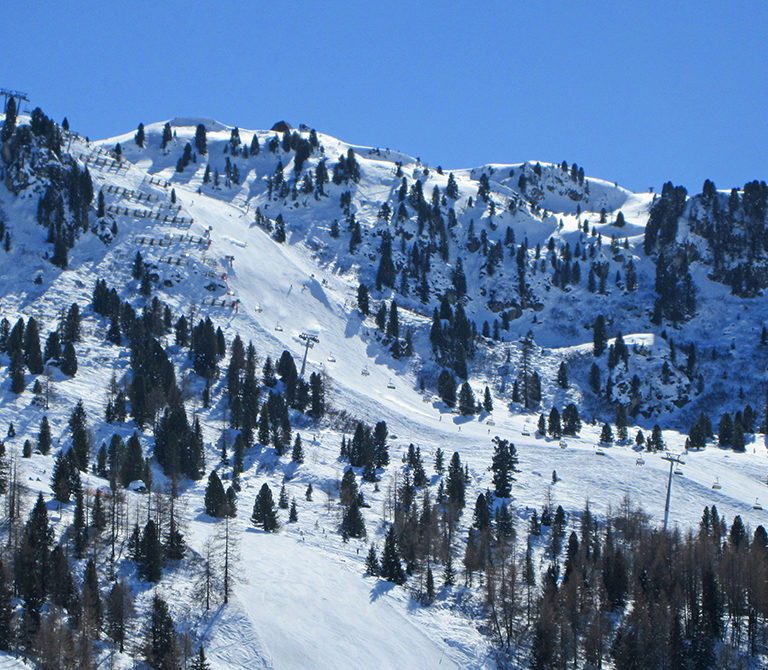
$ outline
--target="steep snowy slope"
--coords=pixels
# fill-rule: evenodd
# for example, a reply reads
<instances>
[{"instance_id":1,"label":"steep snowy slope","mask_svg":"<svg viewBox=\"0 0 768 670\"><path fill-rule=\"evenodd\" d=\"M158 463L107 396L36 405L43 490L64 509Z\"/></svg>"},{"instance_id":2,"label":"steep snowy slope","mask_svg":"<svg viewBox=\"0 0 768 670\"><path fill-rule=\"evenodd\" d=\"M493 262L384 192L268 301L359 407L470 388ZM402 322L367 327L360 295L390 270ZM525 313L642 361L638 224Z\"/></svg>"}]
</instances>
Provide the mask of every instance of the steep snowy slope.
<instances>
[{"instance_id":1,"label":"steep snowy slope","mask_svg":"<svg viewBox=\"0 0 768 670\"><path fill-rule=\"evenodd\" d=\"M391 513L387 510L410 442L421 449L433 485L439 480L432 467L436 450L458 451L469 472L468 502L491 486L492 437L499 435L516 444L520 460L512 501L519 530L524 528L531 508L562 504L573 529L586 502L599 516L622 507L626 495L661 522L669 468L659 453L636 452L633 441L596 451L600 430L591 424L562 442L535 435L537 417L511 398L524 333L533 331L537 345L533 354L543 381L541 411L579 402L583 419L608 416L605 404L587 388L594 314L605 313L610 337L621 331L633 357L613 388L628 397L627 380L640 375L654 411L642 430L665 419L694 417L699 408L677 407L679 389L694 379L660 386L655 382L670 351L669 338L651 328L644 300L653 294L653 264L640 250L652 194L635 194L597 179L574 180L558 165L497 165L453 172L460 196L450 200L458 222L449 232L447 260L434 253L427 301L416 296L417 280L407 275L408 295L397 286L374 290L383 229L401 227L404 252L396 241L392 252L402 271L420 226L412 212L396 223L400 169L412 185L420 178L425 199L438 186L438 200L448 185L448 175L397 152L351 146L322 134L306 165L314 171L325 155L329 166L352 147L360 165L360 181L325 185L326 196L310 192L271 197L268 184L281 161L286 174L292 174L296 152L266 149L275 132L258 132L260 154L232 157L231 128L206 120L208 161L224 176L226 160L238 164L239 179L206 184L203 157L177 172L176 165L200 120L179 118L169 123L176 136L161 149L162 123L146 126L146 148L136 147L132 132L94 145L72 136L66 150L92 174L95 191L105 194L105 228L117 225L114 241L83 234L69 254L69 269L60 271L46 259L45 230L35 224L37 200L30 192L19 198L0 187L0 203L14 236L0 267L0 313L11 322L34 315L50 331L68 304L89 305L96 279L103 279L139 309L145 302L130 271L137 250L151 269L153 291L177 315L210 316L230 343L236 333L255 344L261 362L288 349L299 365L304 354L303 332L320 340L308 353L306 376L321 371L328 377L328 405L371 424L385 419L390 431L391 462L377 486L364 481L366 540L341 540L337 487L347 463L338 459L340 441L352 429L341 415L319 423L296 417L308 457L301 466L278 458L270 447L248 451L239 497L237 582L230 606L202 615L192 572L169 571L157 589L171 600L175 616L204 643L214 667L495 667L495 652L472 617L478 605L462 587L443 588L434 606L422 608L405 589L363 575L368 544L381 544ZM44 413L52 422L55 443L68 444L67 419L78 397L92 418L94 445L134 431L133 421L117 427L100 422L111 375L124 384L131 356L124 347L104 344L109 322L86 308L75 378L54 371L55 401L46 413L29 393L14 395L7 380L0 387L0 427L15 423L16 436L5 443L17 457L26 438L34 440ZM713 445L689 452L673 482L671 524L696 526L704 506L714 504L728 520L739 514L753 528L766 520L754 501L768 502L764 481L768 463L762 435L756 435L742 455ZM464 257L468 315L479 324L508 316L499 338L485 337L472 363L469 382L478 398L488 384L495 411L467 417L450 410L433 392L439 367L432 358L429 327L440 295L452 287L458 256ZM636 291L591 292L581 283L553 286L547 240L584 249L596 239L582 228L586 218L600 234L629 240L595 252L610 266L609 282L634 259L640 284ZM674 332L674 340L726 350L735 337L757 336L766 309L733 296L698 269L708 302L696 321ZM207 409L198 403L202 381L191 373L187 356L168 334L164 339L190 392L189 411L200 418L205 435L207 468L230 476L220 458L222 437L229 440L223 400ZM413 329L414 356L395 358L374 323L357 310L358 282L369 284L375 305L397 298L401 329ZM298 501L299 519L275 536L255 530L249 522L251 504L264 481ZM204 514L205 479L182 486L190 547L202 557L207 539L222 525ZM754 365L754 353L734 351L729 359L701 363L724 407L750 379L724 379L729 365ZM48 493L54 454L17 460L29 489ZM506 235L509 226L518 244L527 238L531 301L524 305ZM500 242L503 261L490 273L486 254L467 252L472 220L479 249ZM348 220L352 213L363 232L358 251L349 253ZM563 390L555 382L560 361L568 360L574 384ZM72 512L49 505L57 532L63 532ZM669 450L682 453L686 435L664 430ZM145 496L128 494L131 517L145 511ZM488 201L476 196L482 175L489 175ZM139 608L145 612L153 591L140 585ZM286 242L276 241L278 215L285 221ZM472 520L468 508L456 534L464 536ZM146 455L153 454L150 430L141 436ZM168 483L155 463L154 480L160 490ZM115 161L110 151L119 141L125 161ZM378 216L385 202L391 207L391 223ZM254 133L240 130L241 144L249 147ZM104 480L88 475L89 487L105 486ZM519 175L528 179L527 196L520 193ZM312 502L303 498L310 483L316 492ZM545 568L542 537L537 567ZM335 219L343 233L330 235ZM619 210L627 223L614 226Z\"/></svg>"}]
</instances>

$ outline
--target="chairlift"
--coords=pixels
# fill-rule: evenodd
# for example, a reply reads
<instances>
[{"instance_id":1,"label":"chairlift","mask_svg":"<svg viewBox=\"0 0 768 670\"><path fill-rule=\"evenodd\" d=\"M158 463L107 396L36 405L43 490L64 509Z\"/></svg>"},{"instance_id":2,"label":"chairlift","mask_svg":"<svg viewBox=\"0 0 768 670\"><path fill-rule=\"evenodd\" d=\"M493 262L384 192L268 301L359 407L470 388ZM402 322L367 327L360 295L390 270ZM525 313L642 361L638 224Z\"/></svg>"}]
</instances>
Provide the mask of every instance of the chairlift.
<instances>
[{"instance_id":1,"label":"chairlift","mask_svg":"<svg viewBox=\"0 0 768 670\"><path fill-rule=\"evenodd\" d=\"M282 332L283 330L282 326L278 323L279 324L276 324L274 329L278 332Z\"/></svg>"},{"instance_id":2,"label":"chairlift","mask_svg":"<svg viewBox=\"0 0 768 670\"><path fill-rule=\"evenodd\" d=\"M327 361L333 363L337 362L336 361L336 358L332 355L334 354L330 354L327 358Z\"/></svg>"},{"instance_id":3,"label":"chairlift","mask_svg":"<svg viewBox=\"0 0 768 670\"><path fill-rule=\"evenodd\" d=\"M522 435L528 437L531 435L528 425L528 423L526 423L521 432Z\"/></svg>"},{"instance_id":4,"label":"chairlift","mask_svg":"<svg viewBox=\"0 0 768 670\"><path fill-rule=\"evenodd\" d=\"M636 466L643 466L645 465L645 461L644 458L640 457L639 456L636 460Z\"/></svg>"},{"instance_id":5,"label":"chairlift","mask_svg":"<svg viewBox=\"0 0 768 670\"><path fill-rule=\"evenodd\" d=\"M396 387L392 381L390 378L387 384L387 388L392 390L396 389Z\"/></svg>"},{"instance_id":6,"label":"chairlift","mask_svg":"<svg viewBox=\"0 0 768 670\"><path fill-rule=\"evenodd\" d=\"M601 447L597 447L595 450L595 454L601 456L605 456L606 454L605 450Z\"/></svg>"},{"instance_id":7,"label":"chairlift","mask_svg":"<svg viewBox=\"0 0 768 670\"><path fill-rule=\"evenodd\" d=\"M368 371L367 367L363 367L361 371L361 375L365 376L369 376L370 374L369 369Z\"/></svg>"},{"instance_id":8,"label":"chairlift","mask_svg":"<svg viewBox=\"0 0 768 670\"><path fill-rule=\"evenodd\" d=\"M716 477L714 482L711 489L720 490L722 487L719 481L719 477Z\"/></svg>"},{"instance_id":9,"label":"chairlift","mask_svg":"<svg viewBox=\"0 0 768 670\"><path fill-rule=\"evenodd\" d=\"M683 475L683 473L682 469L678 466L676 466L674 470L674 474L677 475Z\"/></svg>"},{"instance_id":10,"label":"chairlift","mask_svg":"<svg viewBox=\"0 0 768 670\"><path fill-rule=\"evenodd\" d=\"M763 508L758 499L756 497L755 502L752 507L753 507L754 510L763 510Z\"/></svg>"}]
</instances>

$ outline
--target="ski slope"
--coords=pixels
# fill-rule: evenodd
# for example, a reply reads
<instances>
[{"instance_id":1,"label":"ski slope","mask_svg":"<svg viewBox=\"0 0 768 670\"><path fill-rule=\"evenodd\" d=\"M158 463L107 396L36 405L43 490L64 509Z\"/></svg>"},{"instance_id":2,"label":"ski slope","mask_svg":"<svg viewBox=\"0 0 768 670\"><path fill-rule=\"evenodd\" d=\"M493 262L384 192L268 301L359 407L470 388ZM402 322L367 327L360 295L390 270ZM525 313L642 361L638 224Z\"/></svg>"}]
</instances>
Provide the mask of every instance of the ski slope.
<instances>
[{"instance_id":1,"label":"ski slope","mask_svg":"<svg viewBox=\"0 0 768 670\"><path fill-rule=\"evenodd\" d=\"M325 372L329 382L327 403L371 424L384 419L389 427L391 462L376 490L369 482L360 486L370 507L363 510L369 538L342 543L335 492L346 465L337 458L343 430L331 422L295 426L305 442L306 462L300 466L275 457L272 448L248 453L239 499L237 580L231 605L204 615L192 588L193 576L169 572L157 589L168 596L175 614L202 640L214 668L370 667L379 668L495 668L494 653L477 620L469 618L468 592L460 586L441 590L434 605L425 608L410 597L409 589L364 576L364 557L371 541L380 547L386 528L384 509L410 442L420 448L433 484L439 481L432 468L435 451L459 452L470 473L467 503L458 535L465 538L475 498L491 486L492 438L497 435L515 443L520 461L512 499L519 537L524 535L530 511L547 504L564 506L570 529L578 528L578 515L587 503L600 518L621 509L626 498L642 506L658 524L663 518L669 466L659 455L636 451L631 441L595 451L601 426L585 424L579 436L559 441L535 436L537 416L510 412L511 375L501 371L505 350L518 354L514 338L482 353L484 365L470 381L478 398L487 382L493 394L494 412L467 419L451 412L433 394L419 392L419 377L428 357L431 310L410 299L400 307L401 327L414 327L415 358L395 360L376 337L373 317L363 318L356 309L357 282L372 273L367 256L352 257L314 244L339 208L329 202L294 212L286 244L279 244L252 220L257 203L271 219L279 213L264 198L263 177L277 162L264 149L239 187L218 191L202 186L202 163L180 176L174 168L179 147L194 134L195 119L177 120L176 153L162 152L156 144L162 124L147 125L150 148L139 152L129 134L101 142L104 148L121 141L130 163L94 162L105 150L76 139L71 149L90 170L96 186L124 189L106 196L118 226L118 236L110 245L86 235L70 253L70 269L63 273L42 257L44 232L33 225L14 231L15 246L0 270L0 307L9 320L33 315L51 329L62 308L75 300L87 306L96 280L103 277L126 298L136 294L129 267L138 249L157 273L156 292L177 314L209 315L231 341L236 333L256 346L261 362L288 349L300 365L305 350L300 334L315 335L320 342L308 352L307 372ZM685 454L681 473L672 476L670 525L695 529L704 506L714 504L729 523L738 513L752 529L766 522L768 460L762 434L740 455L713 445ZM86 313L76 378L55 377L57 401L48 412L56 442L66 445L68 412L81 397L90 417L102 417L105 393L112 373L121 381L130 367L124 347L104 355L105 323ZM536 327L537 341L565 358L589 358L590 334L580 325L573 294L566 294L537 314L526 313L514 327L517 333ZM364 175L354 205L362 223L372 227L380 199L391 197L394 160L411 173L424 168L404 155L357 148ZM541 200L547 216L505 215L503 220L534 242L544 240L563 223L559 236L576 240L578 223L572 201L553 196ZM299 507L299 522L284 525L277 536L256 531L248 521L253 500L264 481L276 492L284 484ZM639 241L652 195L631 193L604 181L590 180L593 213L603 207L624 213L629 224L620 234ZM4 376L0 391L0 427L15 421L17 436L6 442L11 453L19 455L25 439L34 440L44 411L31 403L31 393L14 397ZM218 526L203 513L204 480L187 484L181 499L187 511L187 541L198 555ZM203 408L193 402L205 432L208 467L219 468L223 407ZM48 494L53 454L18 461L28 488ZM14 199L2 188L0 203L12 218L34 220L34 201ZM668 346L639 330L624 339L654 353ZM99 422L93 430L96 447L118 430L126 439L133 431L132 423L117 429ZM226 142L231 129L209 121L208 145ZM669 451L682 454L686 436L665 430ZM574 398L547 387L544 407ZM455 171L462 193L469 194L472 171ZM349 146L323 135L325 150L343 153ZM51 516L58 533L66 526L70 509ZM555 327L556 310L568 308L571 321ZM141 495L127 494L137 514L145 503ZM189 364L168 338L167 342L179 366ZM546 362L547 377L554 377L559 357ZM463 217L470 209L465 194L456 206ZM147 589L139 597L140 612L152 597ZM150 433L141 438L146 453L152 453ZM445 184L447 176L432 173L430 183ZM313 501L303 498L308 483L314 485ZM87 484L95 488L105 483L89 474ZM734 299L721 296L730 311L736 309ZM155 483L165 485L161 471L155 468ZM475 304L478 319L490 312ZM467 263L469 281L478 269ZM252 131L241 131L246 144ZM172 187L178 202L169 203ZM501 179L499 189L513 189Z\"/></svg>"}]
</instances>

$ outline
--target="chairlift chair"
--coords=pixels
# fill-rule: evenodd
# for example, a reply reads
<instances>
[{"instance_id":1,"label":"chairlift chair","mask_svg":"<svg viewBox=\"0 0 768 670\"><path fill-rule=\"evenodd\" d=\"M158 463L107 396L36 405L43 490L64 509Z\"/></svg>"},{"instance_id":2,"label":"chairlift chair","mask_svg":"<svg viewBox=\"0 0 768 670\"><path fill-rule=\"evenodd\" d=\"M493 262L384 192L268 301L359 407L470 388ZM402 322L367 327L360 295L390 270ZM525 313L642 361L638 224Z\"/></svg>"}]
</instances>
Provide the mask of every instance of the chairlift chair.
<instances>
[{"instance_id":1,"label":"chairlift chair","mask_svg":"<svg viewBox=\"0 0 768 670\"><path fill-rule=\"evenodd\" d=\"M387 388L392 390L396 389L396 387L392 381L391 379L390 379L387 384Z\"/></svg>"},{"instance_id":2,"label":"chairlift chair","mask_svg":"<svg viewBox=\"0 0 768 670\"><path fill-rule=\"evenodd\" d=\"M755 502L752 507L756 510L763 510L763 508L758 499L756 497Z\"/></svg>"},{"instance_id":3,"label":"chairlift chair","mask_svg":"<svg viewBox=\"0 0 768 670\"><path fill-rule=\"evenodd\" d=\"M644 458L640 457L639 456L636 460L636 466L641 466L645 465L645 461Z\"/></svg>"},{"instance_id":4,"label":"chairlift chair","mask_svg":"<svg viewBox=\"0 0 768 670\"><path fill-rule=\"evenodd\" d=\"M367 367L363 367L361 371L361 375L365 376L369 376L370 374L369 369L368 371Z\"/></svg>"},{"instance_id":5,"label":"chairlift chair","mask_svg":"<svg viewBox=\"0 0 768 670\"><path fill-rule=\"evenodd\" d=\"M274 329L278 332L282 332L283 331L283 327L278 323L279 324L276 324Z\"/></svg>"},{"instance_id":6,"label":"chairlift chair","mask_svg":"<svg viewBox=\"0 0 768 670\"><path fill-rule=\"evenodd\" d=\"M716 477L714 482L711 489L720 490L722 487L719 481L719 477Z\"/></svg>"}]
</instances>

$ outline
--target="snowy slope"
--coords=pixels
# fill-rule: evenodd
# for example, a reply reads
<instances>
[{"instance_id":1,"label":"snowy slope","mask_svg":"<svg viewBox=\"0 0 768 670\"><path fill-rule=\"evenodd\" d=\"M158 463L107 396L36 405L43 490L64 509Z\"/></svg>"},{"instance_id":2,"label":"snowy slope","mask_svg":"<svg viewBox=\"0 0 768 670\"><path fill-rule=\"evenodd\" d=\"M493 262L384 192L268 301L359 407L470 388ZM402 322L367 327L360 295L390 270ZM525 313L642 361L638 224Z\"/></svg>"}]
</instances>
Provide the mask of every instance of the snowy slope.
<instances>
[{"instance_id":1,"label":"snowy slope","mask_svg":"<svg viewBox=\"0 0 768 670\"><path fill-rule=\"evenodd\" d=\"M337 459L342 430L330 423L295 427L305 440L306 462L298 467L275 458L272 449L248 455L240 497L238 582L231 606L202 617L187 576L170 574L158 589L174 597L173 606L203 640L214 667L494 667L493 653L484 635L461 609L462 588L446 589L434 606L425 609L410 599L407 590L362 575L368 543L383 539L382 510L410 441L421 448L430 474L435 449L460 453L470 472L469 502L491 485L492 436L501 435L517 445L521 471L512 490L519 531L523 529L528 511L548 503L564 505L572 528L587 501L598 516L621 507L625 495L641 503L657 522L662 519L669 467L659 454L641 454L627 444L595 452L600 427L586 425L578 438L566 438L566 444L534 436L536 416L523 414L510 403L512 373L502 371L507 348L517 360L519 335L534 329L543 376L553 381L560 359L584 366L592 353L583 304L598 305L618 322L627 342L644 351L632 363L638 373L650 376L668 350L667 342L646 330L647 315L633 311L634 298L589 295L580 287L548 299L540 311L526 310L502 342L484 349L470 381L478 397L487 381L494 395L495 412L468 420L451 412L434 396L417 390L423 364L428 365L428 332L432 307L405 298L400 315L403 323L414 327L417 356L394 360L374 336L373 318L363 319L354 306L359 277L370 281L376 266L362 254L351 256L326 235L332 219L339 216L337 200L276 203L265 196L264 176L273 171L278 158L265 150L251 159L240 186L217 190L203 183L202 162L177 174L175 163L199 120L173 120L177 138L166 154L158 146L161 124L147 125L149 149L137 149L130 133L99 143L108 148L120 141L128 161L116 165L98 146L74 139L69 149L91 172L96 188L109 187L106 199L119 233L110 245L85 235L70 254L70 269L62 273L41 257L45 232L34 225L14 227L14 246L0 267L0 311L11 321L33 315L51 329L62 308L74 301L88 305L96 278L104 278L126 298L136 294L129 266L138 248L157 274L156 292L177 313L209 314L230 341L236 333L253 342L262 360L288 349L300 363L304 350L299 335L308 331L320 339L308 355L308 371L325 371L330 381L329 403L367 422L388 421L392 460L377 490L363 483L369 542L340 541L338 502L329 503L324 491L334 491L346 465ZM703 506L714 504L729 520L738 513L753 528L766 520L755 499L768 504L764 480L768 464L761 434L742 455L712 446L686 455L682 474L673 477L671 522L685 528L697 525ZM546 191L539 203L546 215L522 205L514 214L501 206L516 188L516 177L500 179L494 194L501 208L492 231L486 213L466 200L477 191L472 170L454 172L462 195L455 207L463 226L469 218L485 219L490 239L500 239L508 224L533 247L554 233L573 244L581 238L573 199ZM127 350L113 346L114 357L104 353L105 322L86 312L84 338L78 349L80 368L75 379L55 378L58 401L48 413L56 439L66 443L66 422L75 400L82 397L90 417L102 417L106 387L113 371L119 380L128 369ZM352 204L362 225L374 232L380 202L394 197L396 160L411 174L425 168L404 155L355 147L364 173ZM628 192L606 182L588 179L590 195L580 214L624 211L628 226L597 225L603 235L629 236L640 275L652 276L636 248L652 196ZM758 321L747 305L712 284L709 291L718 308L705 311L698 325L713 335L699 340L722 348ZM299 520L275 536L255 531L248 522L251 501L265 480L276 490L284 482L299 506ZM14 421L17 434L7 445L17 455L25 439L34 439L43 411L31 404L31 393L14 397L6 380L0 387L0 427ZM189 484L182 494L188 517L187 539L198 554L217 524L203 514L203 481ZM514 272L503 268L494 278L472 279L470 312L480 321L493 315L480 297L480 289L494 284L500 293L515 282ZM218 464L222 409L195 407L204 426L209 467ZM36 454L20 466L30 488L47 492L53 457ZM34 220L35 198L15 199L0 188L0 202L10 221ZM279 244L253 220L256 206L273 220L281 212L290 224L287 244ZM210 160L220 160L231 129L207 121ZM582 397L546 382L543 404L547 407ZM343 154L349 146L320 134L325 154ZM685 435L664 431L671 452L683 452ZM94 445L111 438L113 426L94 424ZM744 321L722 332L723 314L744 313ZM424 195L437 183L443 189L448 176L431 171ZM479 262L466 263L467 276L480 275ZM309 482L316 491L312 503L302 497ZM140 510L143 497L130 494L130 504ZM465 534L472 514L466 510L460 532ZM721 393L734 395L734 384L723 384ZM491 166L500 174L521 167ZM174 187L178 203L171 208L170 187ZM244 144L250 143L250 131L240 131ZM57 528L63 528L66 512L59 514ZM150 454L150 434L141 440ZM723 488L711 489L717 475ZM364 253L376 255L372 241ZM177 351L176 364L188 365ZM158 468L155 482L165 482ZM91 476L92 487L104 484ZM119 429L128 436L133 425Z\"/></svg>"}]
</instances>

